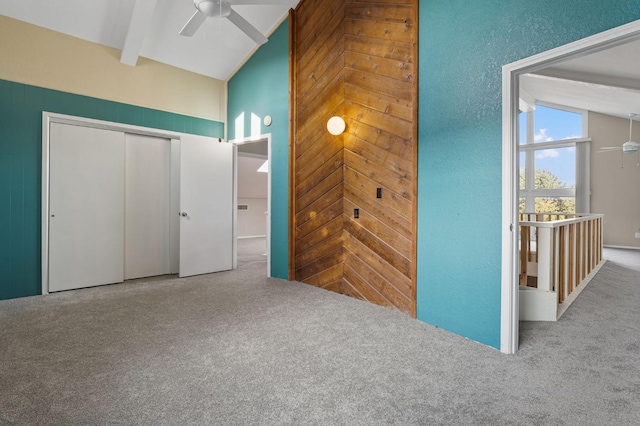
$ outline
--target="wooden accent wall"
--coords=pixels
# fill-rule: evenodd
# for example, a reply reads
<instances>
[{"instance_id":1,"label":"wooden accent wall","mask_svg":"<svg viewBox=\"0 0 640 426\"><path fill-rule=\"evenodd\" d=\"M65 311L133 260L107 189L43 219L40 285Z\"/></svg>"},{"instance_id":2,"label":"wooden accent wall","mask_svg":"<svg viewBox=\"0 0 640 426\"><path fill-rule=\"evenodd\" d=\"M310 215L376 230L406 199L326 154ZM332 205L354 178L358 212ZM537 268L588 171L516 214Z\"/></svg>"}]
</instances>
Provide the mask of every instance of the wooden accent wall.
<instances>
[{"instance_id":1,"label":"wooden accent wall","mask_svg":"<svg viewBox=\"0 0 640 426\"><path fill-rule=\"evenodd\" d=\"M326 0L303 0L291 15L292 109L291 177L292 183L292 229L291 278L300 281L415 315L417 120L417 0L378 0L374 1ZM344 135L332 136L326 129L326 122L333 114L343 117L348 125ZM382 188L382 198L376 198L377 188ZM359 209L359 218L354 218L355 208Z\"/></svg>"}]
</instances>

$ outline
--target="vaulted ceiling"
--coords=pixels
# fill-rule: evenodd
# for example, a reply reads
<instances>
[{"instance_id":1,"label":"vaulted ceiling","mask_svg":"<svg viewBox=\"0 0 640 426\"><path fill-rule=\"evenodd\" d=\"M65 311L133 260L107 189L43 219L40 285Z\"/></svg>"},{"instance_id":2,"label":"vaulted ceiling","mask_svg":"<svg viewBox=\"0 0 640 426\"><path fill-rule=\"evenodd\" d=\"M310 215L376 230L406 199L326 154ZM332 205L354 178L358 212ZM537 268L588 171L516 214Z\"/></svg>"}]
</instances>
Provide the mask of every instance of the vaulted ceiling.
<instances>
[{"instance_id":1,"label":"vaulted ceiling","mask_svg":"<svg viewBox=\"0 0 640 426\"><path fill-rule=\"evenodd\" d=\"M193 37L180 36L179 32L196 10L192 0L2 0L0 4L0 14L32 24L99 44L123 50L121 61L132 66L139 56L226 81L232 74L253 52L257 46L253 41L227 19L208 18ZM295 7L299 0L229 0L233 9L267 37L287 15L289 8Z\"/></svg>"},{"instance_id":2,"label":"vaulted ceiling","mask_svg":"<svg viewBox=\"0 0 640 426\"><path fill-rule=\"evenodd\" d=\"M524 96L536 100L627 118L630 113L640 113L640 40L610 48L549 67L532 74L521 76L520 88L525 92Z\"/></svg>"}]
</instances>

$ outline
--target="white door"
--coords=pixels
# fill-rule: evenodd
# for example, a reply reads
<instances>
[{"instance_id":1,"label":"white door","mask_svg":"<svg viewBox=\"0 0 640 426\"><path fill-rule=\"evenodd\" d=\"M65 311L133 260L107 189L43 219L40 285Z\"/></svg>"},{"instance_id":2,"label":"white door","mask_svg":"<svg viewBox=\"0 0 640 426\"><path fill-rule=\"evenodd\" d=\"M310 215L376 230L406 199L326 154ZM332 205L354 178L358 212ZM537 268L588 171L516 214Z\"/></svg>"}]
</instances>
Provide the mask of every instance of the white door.
<instances>
[{"instance_id":1,"label":"white door","mask_svg":"<svg viewBox=\"0 0 640 426\"><path fill-rule=\"evenodd\" d=\"M180 248L179 275L182 277L232 269L233 202L232 198L233 172L233 144L221 143L214 139L191 135L183 135L180 144Z\"/></svg>"},{"instance_id":2,"label":"white door","mask_svg":"<svg viewBox=\"0 0 640 426\"><path fill-rule=\"evenodd\" d=\"M49 259L49 291L58 291L105 284L123 281L124 212L124 168L125 162L124 133L56 123L52 123L50 129L50 176Z\"/></svg>"},{"instance_id":3,"label":"white door","mask_svg":"<svg viewBox=\"0 0 640 426\"><path fill-rule=\"evenodd\" d=\"M125 134L125 166L125 251L124 280L168 274L171 273L170 261L171 251L170 237L171 219L178 220L171 215L170 196L171 178L170 145L171 141L167 139L135 134Z\"/></svg>"}]
</instances>

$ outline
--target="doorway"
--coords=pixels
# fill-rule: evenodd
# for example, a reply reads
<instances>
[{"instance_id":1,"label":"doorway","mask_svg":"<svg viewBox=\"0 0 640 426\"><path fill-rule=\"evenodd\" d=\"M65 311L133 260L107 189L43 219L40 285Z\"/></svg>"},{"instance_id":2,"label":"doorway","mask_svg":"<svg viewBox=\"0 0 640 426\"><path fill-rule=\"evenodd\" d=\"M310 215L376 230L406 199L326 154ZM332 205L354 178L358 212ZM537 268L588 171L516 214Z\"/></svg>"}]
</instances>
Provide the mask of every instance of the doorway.
<instances>
[{"instance_id":1,"label":"doorway","mask_svg":"<svg viewBox=\"0 0 640 426\"><path fill-rule=\"evenodd\" d=\"M233 263L234 269L249 267L264 268L267 277L271 276L271 161L271 134L265 134L260 136L229 141L234 145L234 256Z\"/></svg>"},{"instance_id":2,"label":"doorway","mask_svg":"<svg viewBox=\"0 0 640 426\"><path fill-rule=\"evenodd\" d=\"M518 283L519 255L518 251L519 171L519 125L518 120L520 87L519 82L522 75L539 71L566 61L579 58L640 39L640 22L636 21L604 32L504 66L503 71L503 122L502 209L502 266L501 337L500 350L505 353L514 353L518 350L519 312L519 292Z\"/></svg>"}]
</instances>

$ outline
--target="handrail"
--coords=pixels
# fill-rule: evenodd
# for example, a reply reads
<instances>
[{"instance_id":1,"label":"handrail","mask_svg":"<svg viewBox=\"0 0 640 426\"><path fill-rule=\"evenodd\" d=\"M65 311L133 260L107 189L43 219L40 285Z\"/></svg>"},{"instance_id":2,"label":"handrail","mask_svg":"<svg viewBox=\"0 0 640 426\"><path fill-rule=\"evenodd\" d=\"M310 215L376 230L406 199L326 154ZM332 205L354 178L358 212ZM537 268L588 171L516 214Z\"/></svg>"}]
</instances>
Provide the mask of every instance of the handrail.
<instances>
[{"instance_id":1,"label":"handrail","mask_svg":"<svg viewBox=\"0 0 640 426\"><path fill-rule=\"evenodd\" d=\"M596 218L603 218L605 214L585 214L574 218L558 220L548 221L520 221L520 226L532 226L546 228L555 228L566 225L580 222L584 222Z\"/></svg>"},{"instance_id":2,"label":"handrail","mask_svg":"<svg viewBox=\"0 0 640 426\"><path fill-rule=\"evenodd\" d=\"M520 286L527 286L530 276L537 276L537 289L558 294L556 304L561 305L568 297L602 261L603 239L603 222L604 214L531 213L520 213L520 219L535 219L520 222ZM567 304L571 304L572 297Z\"/></svg>"}]
</instances>

